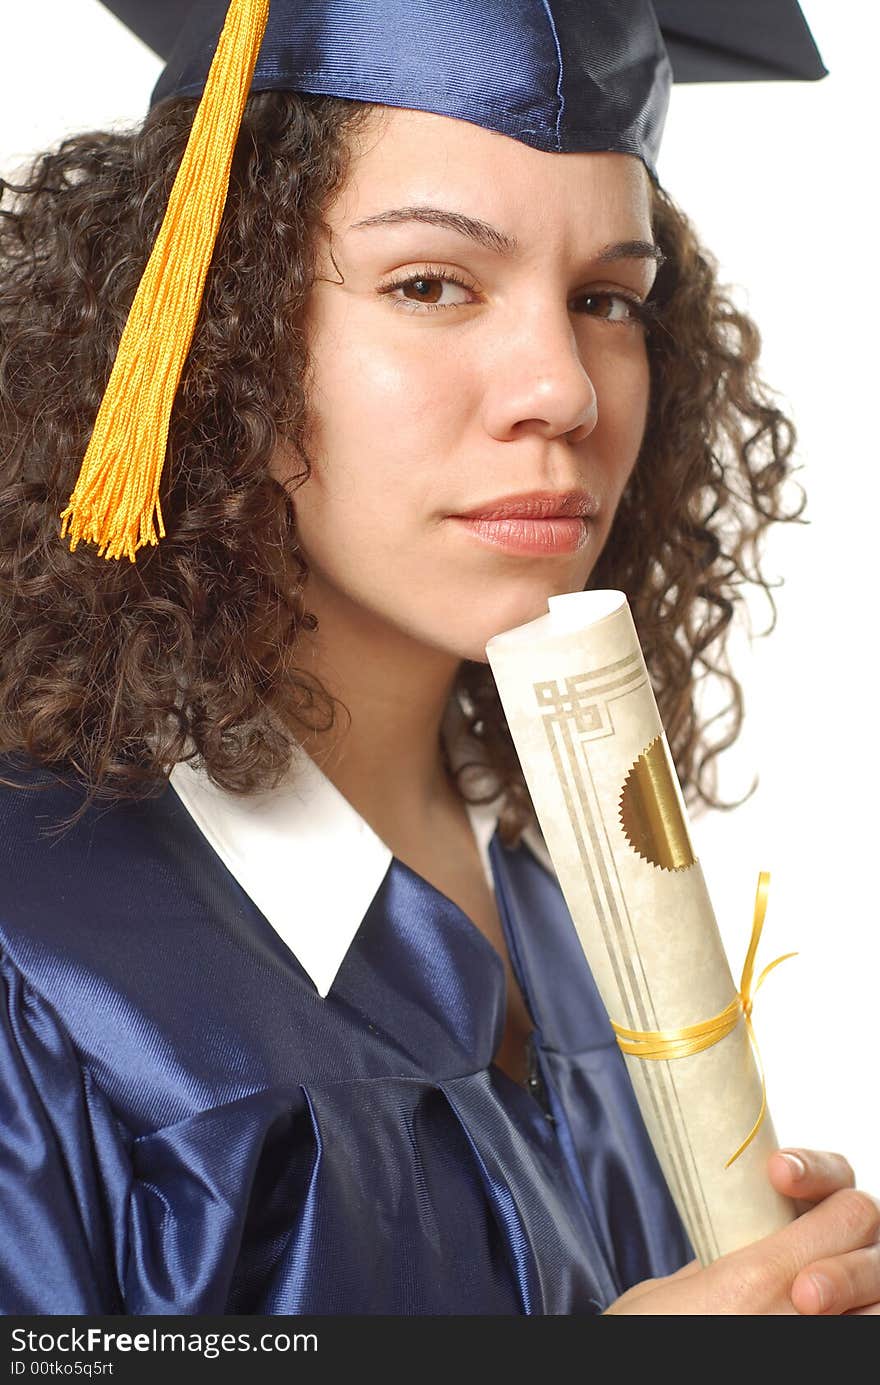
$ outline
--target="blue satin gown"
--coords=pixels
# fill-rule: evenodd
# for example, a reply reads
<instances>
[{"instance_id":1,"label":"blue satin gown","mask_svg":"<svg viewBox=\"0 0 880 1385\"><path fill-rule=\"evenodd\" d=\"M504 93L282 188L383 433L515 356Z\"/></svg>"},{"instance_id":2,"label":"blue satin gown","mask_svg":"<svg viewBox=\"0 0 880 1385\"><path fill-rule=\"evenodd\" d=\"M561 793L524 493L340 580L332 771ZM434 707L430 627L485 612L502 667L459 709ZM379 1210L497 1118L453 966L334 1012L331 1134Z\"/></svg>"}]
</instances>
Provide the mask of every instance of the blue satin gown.
<instances>
[{"instance_id":1,"label":"blue satin gown","mask_svg":"<svg viewBox=\"0 0 880 1385\"><path fill-rule=\"evenodd\" d=\"M61 836L44 833L79 804L75 791L54 782L39 794L0 788L0 1311L9 1314L586 1314L600 1311L631 1283L681 1267L693 1255L643 1127L624 1066L557 883L524 845L508 851L495 833L489 849L496 896L514 968L534 1023L531 1084L521 1087L493 1064L506 1016L501 958L458 907L395 857L326 998L322 999L292 953L220 861L170 787L145 803L95 807Z\"/></svg>"}]
</instances>

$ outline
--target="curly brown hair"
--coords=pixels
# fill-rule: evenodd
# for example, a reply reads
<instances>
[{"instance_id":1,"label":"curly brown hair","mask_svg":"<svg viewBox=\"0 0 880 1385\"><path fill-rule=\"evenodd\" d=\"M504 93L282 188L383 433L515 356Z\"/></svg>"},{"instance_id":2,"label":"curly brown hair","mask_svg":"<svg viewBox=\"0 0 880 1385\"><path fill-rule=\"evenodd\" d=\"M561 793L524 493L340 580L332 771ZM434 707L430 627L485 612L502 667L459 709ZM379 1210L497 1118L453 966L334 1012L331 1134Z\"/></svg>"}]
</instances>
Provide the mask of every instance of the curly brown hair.
<instances>
[{"instance_id":1,"label":"curly brown hair","mask_svg":"<svg viewBox=\"0 0 880 1385\"><path fill-rule=\"evenodd\" d=\"M20 754L83 785L87 803L155 792L182 758L199 760L214 783L237 794L273 787L290 769L293 744L307 731L331 729L340 704L295 662L300 634L316 626L302 599L308 568L298 548L291 494L270 473L270 459L283 438L310 468L305 448L309 362L301 312L315 277L318 237L327 205L345 180L353 136L372 108L338 98L263 92L248 99L234 162L229 196L199 322L173 413L161 498L168 536L133 563L100 560L88 546L71 553L59 538L59 520L83 456L127 312L155 237L190 128L193 102L160 105L136 132L81 134L38 158L0 217L0 747L12 765ZM784 509L795 433L756 375L759 331L720 289L714 262L668 194L653 188L653 231L666 258L651 294L659 313L648 329L652 401L642 450L589 586L621 588L630 602L679 774L688 799L714 803L714 758L738 735L743 717L742 690L727 662L726 635L743 583L757 583L774 600L760 569L760 538L772 521L797 519L805 505ZM456 684L469 725L504 794L501 837L512 844L534 814L490 670L484 663L463 661ZM697 683L709 673L722 681L729 697L725 731L712 741L696 704ZM472 797L465 765L453 777L463 797Z\"/></svg>"}]
</instances>

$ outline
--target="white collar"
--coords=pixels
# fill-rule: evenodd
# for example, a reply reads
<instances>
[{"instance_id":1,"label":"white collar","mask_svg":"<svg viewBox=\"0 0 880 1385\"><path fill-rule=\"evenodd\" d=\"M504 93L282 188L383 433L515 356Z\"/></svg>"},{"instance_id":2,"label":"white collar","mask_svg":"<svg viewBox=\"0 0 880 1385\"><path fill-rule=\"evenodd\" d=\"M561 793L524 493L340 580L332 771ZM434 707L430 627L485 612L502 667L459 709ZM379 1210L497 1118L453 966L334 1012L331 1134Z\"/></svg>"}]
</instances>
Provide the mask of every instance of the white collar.
<instances>
[{"instance_id":1,"label":"white collar","mask_svg":"<svg viewBox=\"0 0 880 1385\"><path fill-rule=\"evenodd\" d=\"M231 794L215 786L203 772L182 761L174 766L169 777L172 787L220 859L300 962L321 996L326 996L392 860L393 853L304 750L296 748L290 776L274 790L245 796ZM466 804L488 883L494 889L488 849L497 824L502 795L488 804ZM452 708L443 725L452 764L456 767L468 752L472 759L478 743L463 735L459 712ZM551 874L554 869L539 831L529 826L522 839Z\"/></svg>"}]
</instances>

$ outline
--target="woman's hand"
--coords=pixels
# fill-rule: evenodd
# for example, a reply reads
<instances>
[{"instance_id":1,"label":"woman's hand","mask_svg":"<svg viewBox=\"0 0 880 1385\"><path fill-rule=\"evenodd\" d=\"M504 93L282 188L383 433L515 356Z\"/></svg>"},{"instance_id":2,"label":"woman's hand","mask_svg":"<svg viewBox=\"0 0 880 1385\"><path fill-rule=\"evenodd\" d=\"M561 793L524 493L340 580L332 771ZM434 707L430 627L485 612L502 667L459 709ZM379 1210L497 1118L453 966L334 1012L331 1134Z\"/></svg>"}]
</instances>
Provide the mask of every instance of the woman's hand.
<instances>
[{"instance_id":1,"label":"woman's hand","mask_svg":"<svg viewBox=\"0 0 880 1385\"><path fill-rule=\"evenodd\" d=\"M790 1225L703 1268L696 1261L669 1277L646 1281L633 1287L606 1310L608 1314L692 1315L880 1315L880 1202L854 1187L854 1171L842 1155L804 1150L777 1151L769 1161L768 1172L775 1189L795 1200L802 1214Z\"/></svg>"}]
</instances>

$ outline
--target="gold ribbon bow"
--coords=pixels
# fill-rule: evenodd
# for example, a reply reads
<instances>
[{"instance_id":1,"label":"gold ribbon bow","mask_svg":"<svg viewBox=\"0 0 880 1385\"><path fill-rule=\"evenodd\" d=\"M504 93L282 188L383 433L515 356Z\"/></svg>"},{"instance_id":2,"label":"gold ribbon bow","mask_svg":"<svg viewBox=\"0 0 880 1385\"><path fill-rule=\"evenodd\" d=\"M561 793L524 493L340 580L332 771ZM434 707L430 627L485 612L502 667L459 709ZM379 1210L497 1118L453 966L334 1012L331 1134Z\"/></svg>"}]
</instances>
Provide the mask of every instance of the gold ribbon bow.
<instances>
[{"instance_id":1,"label":"gold ribbon bow","mask_svg":"<svg viewBox=\"0 0 880 1385\"><path fill-rule=\"evenodd\" d=\"M760 940L766 913L770 873L761 870L758 881L751 938L743 968L739 991L731 1002L722 1012L711 1019L675 1030L661 1031L639 1031L626 1028L610 1021L623 1053L650 1060L666 1060L686 1057L704 1050L719 1042L734 1030L742 1015L755 1055L762 1083L762 1101L760 1113L750 1133L726 1163L727 1168L744 1152L759 1130L767 1109L765 1074L752 1022L752 1014L754 999L763 982L773 969L798 953L790 952L779 957L765 967L754 984L755 957Z\"/></svg>"}]
</instances>

